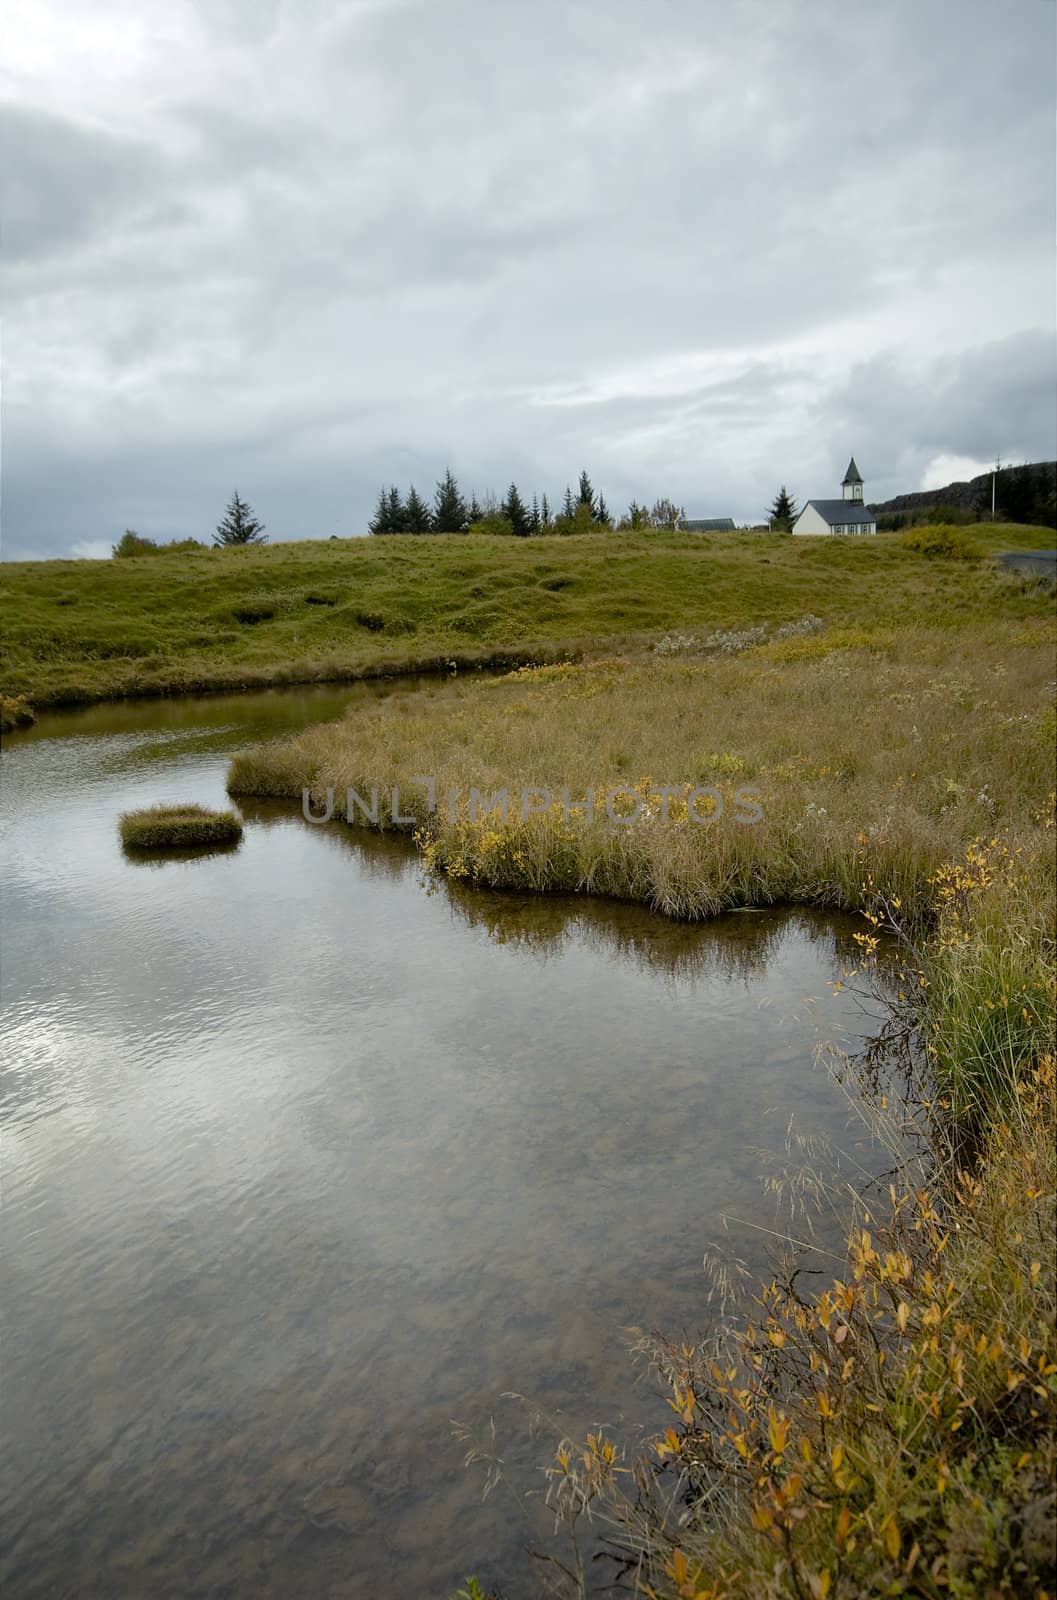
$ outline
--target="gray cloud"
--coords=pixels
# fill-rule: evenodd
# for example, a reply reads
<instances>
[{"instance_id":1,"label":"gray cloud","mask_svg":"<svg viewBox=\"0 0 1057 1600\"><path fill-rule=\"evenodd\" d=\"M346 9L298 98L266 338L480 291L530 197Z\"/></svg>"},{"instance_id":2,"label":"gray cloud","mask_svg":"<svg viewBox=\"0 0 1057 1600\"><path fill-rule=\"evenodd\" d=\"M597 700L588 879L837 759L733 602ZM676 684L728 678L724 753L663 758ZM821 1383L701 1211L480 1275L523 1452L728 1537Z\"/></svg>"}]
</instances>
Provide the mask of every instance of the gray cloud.
<instances>
[{"instance_id":1,"label":"gray cloud","mask_svg":"<svg viewBox=\"0 0 1057 1600\"><path fill-rule=\"evenodd\" d=\"M8 65L4 554L60 554L135 526L150 534L209 533L234 482L256 503L275 537L362 532L378 483L393 480L429 489L449 461L468 486L560 490L586 462L612 504L668 491L699 513L757 517L781 479L817 495L854 449L873 495L914 488L938 455L1053 454L1053 8L1030 5L1010 19L989 3L812 4L539 0L531 9L507 0L374 0L204 4L89 0L72 23L56 7L54 56L14 22Z\"/></svg>"}]
</instances>

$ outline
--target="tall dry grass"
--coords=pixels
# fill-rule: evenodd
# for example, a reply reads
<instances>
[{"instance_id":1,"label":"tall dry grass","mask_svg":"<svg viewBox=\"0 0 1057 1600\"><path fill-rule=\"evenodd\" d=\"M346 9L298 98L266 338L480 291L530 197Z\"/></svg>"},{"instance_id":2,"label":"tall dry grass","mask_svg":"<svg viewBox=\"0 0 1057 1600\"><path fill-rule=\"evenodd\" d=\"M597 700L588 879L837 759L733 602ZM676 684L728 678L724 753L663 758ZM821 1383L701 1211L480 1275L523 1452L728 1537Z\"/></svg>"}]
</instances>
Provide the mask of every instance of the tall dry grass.
<instances>
[{"instance_id":1,"label":"tall dry grass","mask_svg":"<svg viewBox=\"0 0 1057 1600\"><path fill-rule=\"evenodd\" d=\"M229 774L232 793L299 796L306 786L321 809L332 790L335 815L361 825L366 820L350 789L367 804L377 790L380 827L392 827L391 792L395 788L431 869L498 888L586 892L636 899L677 917L707 917L732 906L790 901L857 909L870 874L913 916L928 903L928 877L972 840L999 830L1030 854L1048 848L1041 810L1053 785L1053 645L1048 625L1032 622L989 629L988 636L835 630L754 648L734 657L672 658L648 654L523 670L494 681L455 681L235 757ZM615 824L604 813L605 794L619 784L634 789L645 807L638 822ZM724 815L703 826L687 819L686 797L695 786L714 788L723 799ZM547 811L522 818L521 791L537 785L552 791ZM469 811L472 789L486 797L507 789L510 813ZM756 824L738 821L737 792L750 788L764 815ZM420 776L435 778L438 807L430 813ZM595 818L574 804L591 794ZM664 805L659 786L678 789Z\"/></svg>"}]
</instances>

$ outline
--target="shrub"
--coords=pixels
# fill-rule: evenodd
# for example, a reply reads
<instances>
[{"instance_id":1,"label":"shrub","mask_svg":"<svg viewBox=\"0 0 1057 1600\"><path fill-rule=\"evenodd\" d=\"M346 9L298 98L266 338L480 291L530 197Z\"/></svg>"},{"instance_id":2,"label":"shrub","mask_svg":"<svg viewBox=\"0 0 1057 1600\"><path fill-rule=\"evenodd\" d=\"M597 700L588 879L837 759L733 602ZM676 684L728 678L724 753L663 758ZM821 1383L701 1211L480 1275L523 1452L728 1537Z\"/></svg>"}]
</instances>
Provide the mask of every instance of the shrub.
<instances>
[{"instance_id":1,"label":"shrub","mask_svg":"<svg viewBox=\"0 0 1057 1600\"><path fill-rule=\"evenodd\" d=\"M579 503L571 516L563 514L555 518L549 530L553 534L561 536L598 533L600 525L589 505Z\"/></svg>"},{"instance_id":2,"label":"shrub","mask_svg":"<svg viewBox=\"0 0 1057 1600\"><path fill-rule=\"evenodd\" d=\"M127 528L120 541L113 546L112 553L115 558L125 558L157 553L159 548L156 542L152 540L139 535L133 530Z\"/></svg>"},{"instance_id":3,"label":"shrub","mask_svg":"<svg viewBox=\"0 0 1057 1600\"><path fill-rule=\"evenodd\" d=\"M960 529L948 524L930 525L912 529L903 534L898 541L900 547L933 559L977 560L983 556L983 550Z\"/></svg>"},{"instance_id":4,"label":"shrub","mask_svg":"<svg viewBox=\"0 0 1057 1600\"><path fill-rule=\"evenodd\" d=\"M120 541L113 547L112 556L120 558L190 552L207 548L202 542L191 537L162 544L138 534L133 530L126 530Z\"/></svg>"},{"instance_id":5,"label":"shrub","mask_svg":"<svg viewBox=\"0 0 1057 1600\"><path fill-rule=\"evenodd\" d=\"M498 512L485 514L479 521L474 522L469 529L470 534L482 535L514 536L514 527L510 518Z\"/></svg>"},{"instance_id":6,"label":"shrub","mask_svg":"<svg viewBox=\"0 0 1057 1600\"><path fill-rule=\"evenodd\" d=\"M123 814L120 820L121 843L128 849L151 850L209 845L228 845L237 843L241 838L243 829L240 819L231 811L212 811L195 804L171 806L162 805Z\"/></svg>"}]
</instances>

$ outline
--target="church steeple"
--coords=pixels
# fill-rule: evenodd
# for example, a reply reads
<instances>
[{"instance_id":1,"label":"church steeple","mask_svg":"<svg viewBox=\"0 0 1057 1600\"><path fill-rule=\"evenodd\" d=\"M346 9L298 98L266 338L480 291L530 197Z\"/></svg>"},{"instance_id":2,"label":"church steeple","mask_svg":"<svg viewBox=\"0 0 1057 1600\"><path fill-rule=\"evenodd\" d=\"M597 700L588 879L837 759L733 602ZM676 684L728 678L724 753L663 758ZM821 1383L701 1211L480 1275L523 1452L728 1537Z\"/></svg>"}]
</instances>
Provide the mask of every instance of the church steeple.
<instances>
[{"instance_id":1,"label":"church steeple","mask_svg":"<svg viewBox=\"0 0 1057 1600\"><path fill-rule=\"evenodd\" d=\"M851 502L863 503L863 480L853 457L849 463L842 485L843 500Z\"/></svg>"}]
</instances>

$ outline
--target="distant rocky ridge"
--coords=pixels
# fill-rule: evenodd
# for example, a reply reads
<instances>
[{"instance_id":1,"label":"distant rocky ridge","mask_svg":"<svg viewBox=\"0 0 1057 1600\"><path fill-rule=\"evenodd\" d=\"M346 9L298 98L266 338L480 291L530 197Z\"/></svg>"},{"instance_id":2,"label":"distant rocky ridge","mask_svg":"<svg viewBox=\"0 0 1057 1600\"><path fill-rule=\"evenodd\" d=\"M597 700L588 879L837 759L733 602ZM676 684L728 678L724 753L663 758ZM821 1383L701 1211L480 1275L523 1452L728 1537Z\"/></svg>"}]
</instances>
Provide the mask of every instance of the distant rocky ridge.
<instances>
[{"instance_id":1,"label":"distant rocky ridge","mask_svg":"<svg viewBox=\"0 0 1057 1600\"><path fill-rule=\"evenodd\" d=\"M1057 460L1000 468L996 488L996 515L1012 521L1033 522L1045 525L1057 523ZM993 473L989 471L967 481L955 482L941 488L898 495L886 501L871 503L869 509L878 515L897 513L921 513L943 505L957 511L990 515Z\"/></svg>"}]
</instances>

